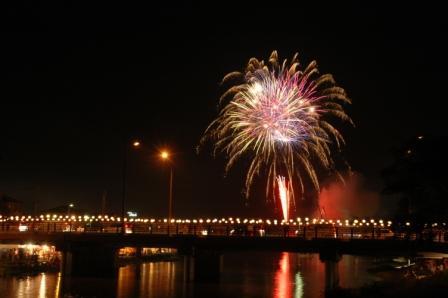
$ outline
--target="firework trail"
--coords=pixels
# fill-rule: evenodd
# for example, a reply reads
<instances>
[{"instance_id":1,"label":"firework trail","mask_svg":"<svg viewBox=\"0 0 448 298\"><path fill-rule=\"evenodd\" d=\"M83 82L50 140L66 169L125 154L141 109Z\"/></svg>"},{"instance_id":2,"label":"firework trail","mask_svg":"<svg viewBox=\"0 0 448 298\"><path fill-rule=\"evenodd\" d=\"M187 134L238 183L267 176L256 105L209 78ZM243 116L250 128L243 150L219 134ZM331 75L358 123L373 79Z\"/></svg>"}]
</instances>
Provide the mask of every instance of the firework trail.
<instances>
[{"instance_id":1,"label":"firework trail","mask_svg":"<svg viewBox=\"0 0 448 298\"><path fill-rule=\"evenodd\" d=\"M281 173L289 182L291 196L294 197L294 189L303 194L304 188L303 178L308 177L315 189L319 191L319 183L316 171L317 167L327 170L334 170L330 147L339 149L344 140L342 136L330 122L331 119L338 119L352 123L351 119L345 113L342 104L350 102L343 88L337 87L331 74L319 75L316 62L312 62L302 70L300 66L296 54L291 61L280 62L276 51L273 51L267 63L251 57L244 72L232 72L223 77L223 84L234 82L220 98L220 111L218 116L205 131L201 144L208 140L214 143L214 153L223 152L227 155L226 173L243 155L251 160L247 172L245 186L246 196L248 197L253 179L263 171L267 174L266 196L275 189L276 177Z\"/></svg>"},{"instance_id":2,"label":"firework trail","mask_svg":"<svg viewBox=\"0 0 448 298\"><path fill-rule=\"evenodd\" d=\"M290 200L290 192L284 176L279 176L278 175L277 180L279 191L279 196L281 204L283 215L284 220L287 221L289 220L289 216Z\"/></svg>"}]
</instances>

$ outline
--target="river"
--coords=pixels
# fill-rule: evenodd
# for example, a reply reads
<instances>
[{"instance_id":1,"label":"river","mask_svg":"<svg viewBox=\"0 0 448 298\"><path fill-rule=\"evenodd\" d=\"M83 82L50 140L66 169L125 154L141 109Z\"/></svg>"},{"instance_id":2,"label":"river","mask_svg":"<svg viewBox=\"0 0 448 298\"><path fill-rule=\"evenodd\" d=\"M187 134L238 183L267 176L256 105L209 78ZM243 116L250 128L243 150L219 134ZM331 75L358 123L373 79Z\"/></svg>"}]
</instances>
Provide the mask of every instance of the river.
<instances>
[{"instance_id":1,"label":"river","mask_svg":"<svg viewBox=\"0 0 448 298\"><path fill-rule=\"evenodd\" d=\"M17 297L25 298L64 297L115 297L119 298L132 297L152 297L156 298L181 297L221 297L226 298L249 297L298 298L302 297L311 298L323 297L325 282L325 266L319 259L319 254L245 252L224 254L221 279L219 283L199 284L184 281L183 261L169 262L155 262L129 265L119 268L118 279L63 279L59 273L42 273L35 276L21 277L0 277L0 297L4 298ZM376 280L375 276L368 273L367 269L371 267L375 259L371 257L345 255L339 263L340 286L346 288L358 287Z\"/></svg>"}]
</instances>

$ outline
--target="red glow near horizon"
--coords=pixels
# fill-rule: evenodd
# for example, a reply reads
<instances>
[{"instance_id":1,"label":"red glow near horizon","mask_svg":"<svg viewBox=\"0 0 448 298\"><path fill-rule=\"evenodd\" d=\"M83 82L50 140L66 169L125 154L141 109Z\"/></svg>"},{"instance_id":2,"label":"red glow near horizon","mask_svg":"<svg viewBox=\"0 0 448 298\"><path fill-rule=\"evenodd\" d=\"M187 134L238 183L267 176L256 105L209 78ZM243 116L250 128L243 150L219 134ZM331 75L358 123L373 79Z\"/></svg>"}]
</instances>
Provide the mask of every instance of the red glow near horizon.
<instances>
[{"instance_id":1,"label":"red glow near horizon","mask_svg":"<svg viewBox=\"0 0 448 298\"><path fill-rule=\"evenodd\" d=\"M353 216L375 216L376 213L379 207L380 196L378 192L372 191L364 187L363 178L358 174L354 173L346 177L344 182L336 181L338 182L329 183L322 187L319 196L319 206L321 209L321 215L325 218L329 219L342 218L349 218Z\"/></svg>"}]
</instances>

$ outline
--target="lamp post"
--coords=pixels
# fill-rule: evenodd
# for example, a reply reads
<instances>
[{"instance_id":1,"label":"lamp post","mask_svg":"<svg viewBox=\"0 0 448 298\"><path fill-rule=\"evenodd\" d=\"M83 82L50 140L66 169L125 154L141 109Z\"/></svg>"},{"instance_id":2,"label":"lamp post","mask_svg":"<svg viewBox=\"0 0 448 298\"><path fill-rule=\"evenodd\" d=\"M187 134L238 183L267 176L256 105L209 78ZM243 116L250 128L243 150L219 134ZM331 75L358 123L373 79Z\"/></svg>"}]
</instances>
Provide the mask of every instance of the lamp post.
<instances>
[{"instance_id":1,"label":"lamp post","mask_svg":"<svg viewBox=\"0 0 448 298\"><path fill-rule=\"evenodd\" d=\"M126 199L127 173L127 160L128 154L129 142L128 140L124 138L123 141L123 155L122 176L122 194L121 211L122 229L122 233L125 233L125 224L124 220L125 216L125 203ZM135 148L139 148L141 144L138 140L134 140L132 143L132 147Z\"/></svg>"},{"instance_id":2,"label":"lamp post","mask_svg":"<svg viewBox=\"0 0 448 298\"><path fill-rule=\"evenodd\" d=\"M160 157L162 160L170 163L170 169L169 188L169 193L168 212L168 223L170 223L173 215L173 170L172 161L170 158L170 153L166 150L164 150L160 152Z\"/></svg>"},{"instance_id":3,"label":"lamp post","mask_svg":"<svg viewBox=\"0 0 448 298\"><path fill-rule=\"evenodd\" d=\"M74 209L74 205L75 204L71 203L67 205L67 215L70 216L71 214L71 212L70 212L73 207Z\"/></svg>"}]
</instances>

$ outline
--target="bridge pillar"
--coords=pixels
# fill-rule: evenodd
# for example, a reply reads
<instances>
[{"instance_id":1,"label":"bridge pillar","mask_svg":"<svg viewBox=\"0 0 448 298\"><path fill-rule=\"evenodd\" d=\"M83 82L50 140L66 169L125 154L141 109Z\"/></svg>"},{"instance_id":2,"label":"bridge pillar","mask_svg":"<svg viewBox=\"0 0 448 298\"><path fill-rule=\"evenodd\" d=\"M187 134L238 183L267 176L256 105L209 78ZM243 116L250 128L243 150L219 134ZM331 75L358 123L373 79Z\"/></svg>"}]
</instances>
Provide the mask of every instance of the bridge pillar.
<instances>
[{"instance_id":1,"label":"bridge pillar","mask_svg":"<svg viewBox=\"0 0 448 298\"><path fill-rule=\"evenodd\" d=\"M222 267L222 257L221 253L213 250L195 249L192 257L186 257L184 261L185 281L203 282L218 282L220 278Z\"/></svg>"},{"instance_id":2,"label":"bridge pillar","mask_svg":"<svg viewBox=\"0 0 448 298\"><path fill-rule=\"evenodd\" d=\"M117 249L113 247L87 244L72 244L63 249L62 252L61 273L66 276L79 277L116 277L118 271L117 270L116 262L117 258Z\"/></svg>"},{"instance_id":3,"label":"bridge pillar","mask_svg":"<svg viewBox=\"0 0 448 298\"><path fill-rule=\"evenodd\" d=\"M142 247L136 247L136 251L135 256L136 258L141 259L142 255L143 249Z\"/></svg>"},{"instance_id":4,"label":"bridge pillar","mask_svg":"<svg viewBox=\"0 0 448 298\"><path fill-rule=\"evenodd\" d=\"M325 264L325 291L330 292L338 288L339 288L339 272L338 263L342 258L340 254L335 250L325 250L320 252L319 257L321 261Z\"/></svg>"}]
</instances>

